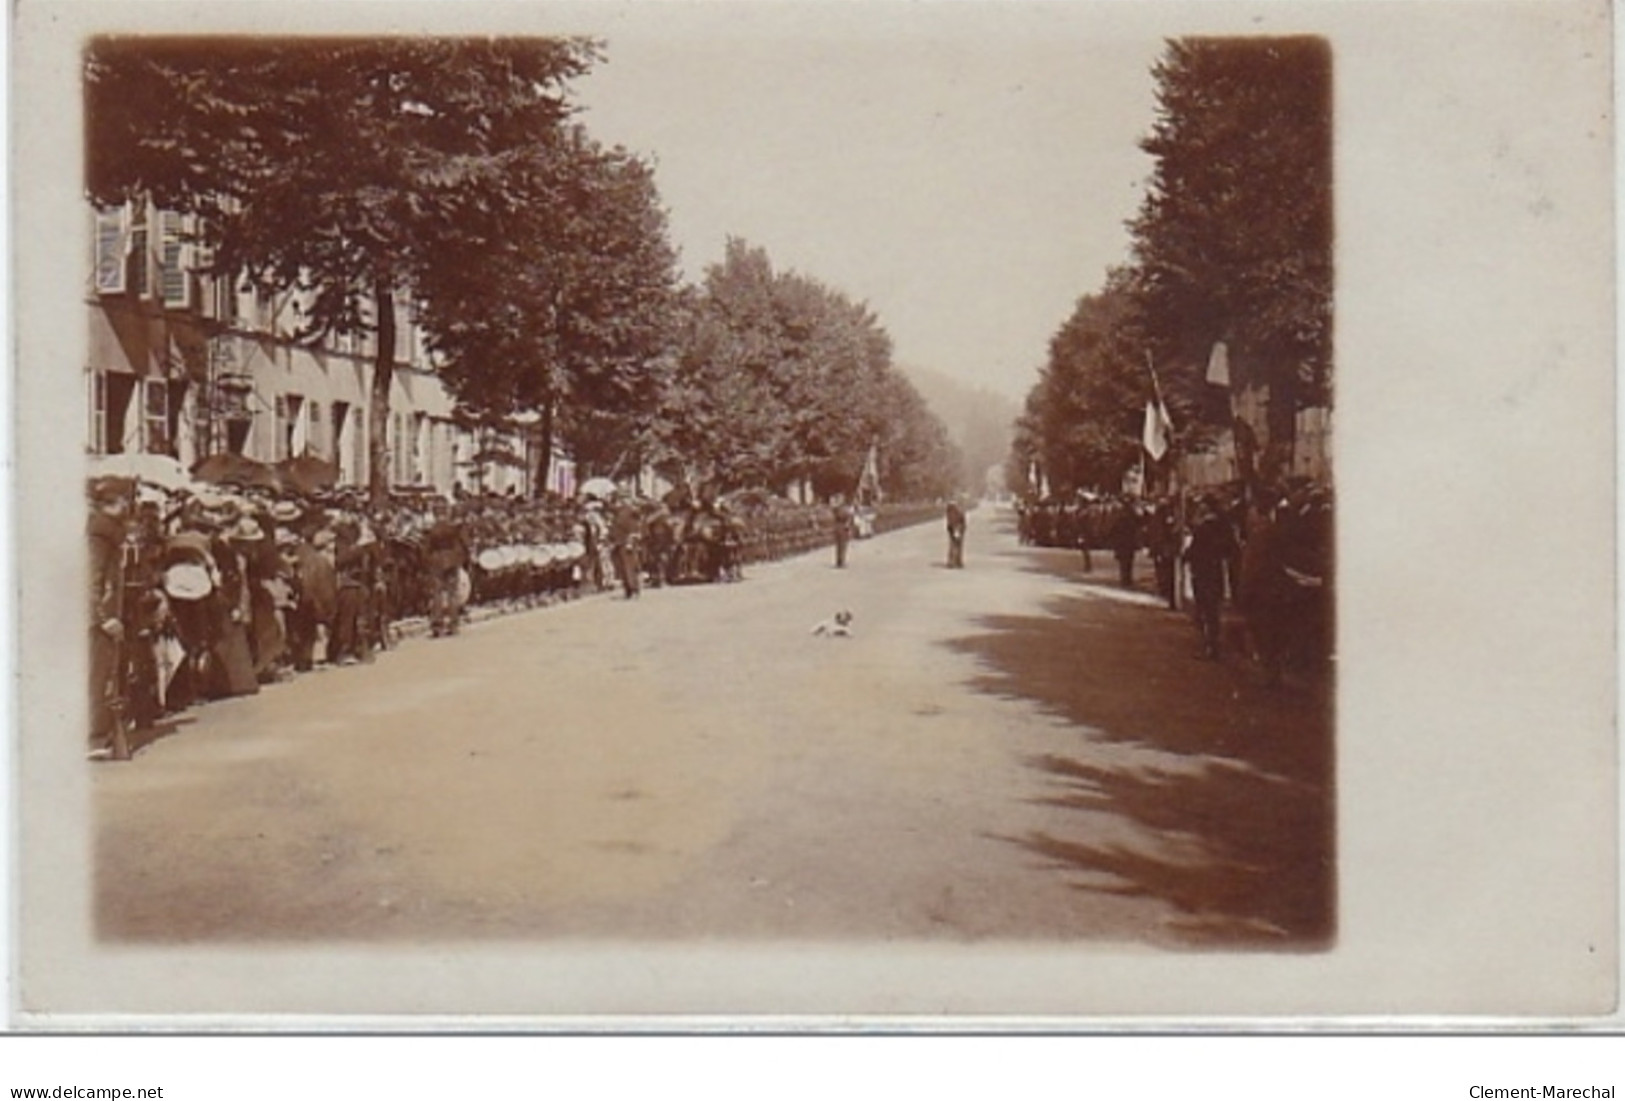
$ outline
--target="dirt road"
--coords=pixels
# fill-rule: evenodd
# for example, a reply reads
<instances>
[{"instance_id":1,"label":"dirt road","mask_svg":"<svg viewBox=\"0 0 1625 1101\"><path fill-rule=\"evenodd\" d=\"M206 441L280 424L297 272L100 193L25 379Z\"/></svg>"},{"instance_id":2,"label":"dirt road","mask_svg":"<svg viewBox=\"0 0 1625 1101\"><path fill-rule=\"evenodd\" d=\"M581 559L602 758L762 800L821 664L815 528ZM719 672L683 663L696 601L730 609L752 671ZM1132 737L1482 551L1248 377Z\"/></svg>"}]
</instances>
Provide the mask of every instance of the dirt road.
<instances>
[{"instance_id":1,"label":"dirt road","mask_svg":"<svg viewBox=\"0 0 1625 1101\"><path fill-rule=\"evenodd\" d=\"M1182 945L1313 947L1330 935L1332 909L1330 719L1324 683L1265 692L1238 660L1197 662L1190 623L1143 595L1116 591L1105 555L1086 579L1075 554L1017 547L1006 517L984 508L972 514L965 571L943 569L946 541L935 523L856 544L844 571L826 553L752 569L744 584L651 590L635 603L604 596L473 625L454 640L413 640L367 665L309 675L249 697L201 707L127 765L94 765L98 826L96 893L100 936L135 941L415 940L480 937L1055 939ZM843 606L856 613L853 638L812 637L810 627Z\"/></svg>"}]
</instances>

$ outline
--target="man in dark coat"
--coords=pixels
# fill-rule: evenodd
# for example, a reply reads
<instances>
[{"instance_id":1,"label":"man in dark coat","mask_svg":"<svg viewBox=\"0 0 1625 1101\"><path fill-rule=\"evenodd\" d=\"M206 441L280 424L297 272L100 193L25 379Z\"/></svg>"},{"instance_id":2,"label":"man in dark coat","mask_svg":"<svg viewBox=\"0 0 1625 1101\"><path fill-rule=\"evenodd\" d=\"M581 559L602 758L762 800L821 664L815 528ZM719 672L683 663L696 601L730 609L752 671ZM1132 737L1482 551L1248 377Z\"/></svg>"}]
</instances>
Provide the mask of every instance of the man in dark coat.
<instances>
[{"instance_id":1,"label":"man in dark coat","mask_svg":"<svg viewBox=\"0 0 1625 1101\"><path fill-rule=\"evenodd\" d=\"M310 532L308 537L297 537L295 542L287 545L286 555L294 589L294 605L287 618L289 642L294 668L298 671L308 671L313 665L315 641L324 628L330 641L337 612L338 586L336 571L331 558L313 543L318 533Z\"/></svg>"},{"instance_id":2,"label":"man in dark coat","mask_svg":"<svg viewBox=\"0 0 1625 1101\"><path fill-rule=\"evenodd\" d=\"M949 543L947 567L959 569L964 567L963 555L967 524L966 515L958 500L948 502L946 513L946 524Z\"/></svg>"},{"instance_id":3,"label":"man in dark coat","mask_svg":"<svg viewBox=\"0 0 1625 1101\"><path fill-rule=\"evenodd\" d=\"M1118 500L1113 506L1108 537L1118 564L1120 584L1122 588L1131 588L1133 584L1133 564L1141 541L1139 518L1132 503Z\"/></svg>"},{"instance_id":4,"label":"man in dark coat","mask_svg":"<svg viewBox=\"0 0 1625 1101\"><path fill-rule=\"evenodd\" d=\"M336 615L333 633L333 657L337 664L366 660L370 655L362 628L371 586L369 548L362 542L359 522L352 516L345 516L335 526L334 564L338 582Z\"/></svg>"},{"instance_id":5,"label":"man in dark coat","mask_svg":"<svg viewBox=\"0 0 1625 1101\"><path fill-rule=\"evenodd\" d=\"M854 532L854 513L843 495L837 495L834 500L832 510L833 530L836 555L836 568L845 568L848 546Z\"/></svg>"},{"instance_id":6,"label":"man in dark coat","mask_svg":"<svg viewBox=\"0 0 1625 1101\"><path fill-rule=\"evenodd\" d=\"M90 609L90 735L93 748L111 741L118 724L124 722L121 650L126 632L122 616L125 526L130 489L129 485L109 478L91 486L92 511L87 526L90 560L89 587Z\"/></svg>"},{"instance_id":7,"label":"man in dark coat","mask_svg":"<svg viewBox=\"0 0 1625 1101\"><path fill-rule=\"evenodd\" d=\"M1201 496L1192 507L1190 540L1185 550L1185 559L1190 572L1196 620L1203 642L1203 655L1212 661L1219 657L1221 641L1221 611L1225 588L1226 564L1236 552L1235 536L1228 521L1214 502Z\"/></svg>"},{"instance_id":8,"label":"man in dark coat","mask_svg":"<svg viewBox=\"0 0 1625 1101\"><path fill-rule=\"evenodd\" d=\"M1165 498L1156 504L1150 519L1147 542L1154 564L1157 593L1170 609L1177 609L1178 603L1176 588L1176 565L1180 541L1179 526L1174 504Z\"/></svg>"},{"instance_id":9,"label":"man in dark coat","mask_svg":"<svg viewBox=\"0 0 1625 1101\"><path fill-rule=\"evenodd\" d=\"M635 501L629 498L618 503L612 516L609 532L614 568L622 584L626 599L636 599L641 593L641 573L642 517Z\"/></svg>"},{"instance_id":10,"label":"man in dark coat","mask_svg":"<svg viewBox=\"0 0 1625 1101\"><path fill-rule=\"evenodd\" d=\"M1241 558L1238 604L1243 614L1254 652L1262 668L1266 684L1274 686L1281 684L1291 627L1292 581L1285 567L1280 528L1275 517L1281 495L1271 487L1255 493L1247 514L1245 538Z\"/></svg>"},{"instance_id":11,"label":"man in dark coat","mask_svg":"<svg viewBox=\"0 0 1625 1101\"><path fill-rule=\"evenodd\" d=\"M432 597L431 608L431 634L435 637L457 634L459 614L459 575L469 561L467 541L461 525L454 520L445 502L437 500L434 507L435 520L424 535L423 544L430 576Z\"/></svg>"}]
</instances>

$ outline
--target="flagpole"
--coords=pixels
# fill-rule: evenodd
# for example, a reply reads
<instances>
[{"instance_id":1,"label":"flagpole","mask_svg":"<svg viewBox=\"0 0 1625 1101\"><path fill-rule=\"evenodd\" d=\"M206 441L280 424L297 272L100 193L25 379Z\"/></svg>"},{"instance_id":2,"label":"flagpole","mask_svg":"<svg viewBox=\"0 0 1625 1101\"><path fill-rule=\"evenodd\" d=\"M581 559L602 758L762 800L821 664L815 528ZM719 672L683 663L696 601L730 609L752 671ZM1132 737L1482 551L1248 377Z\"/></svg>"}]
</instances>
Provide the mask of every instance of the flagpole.
<instances>
[{"instance_id":1,"label":"flagpole","mask_svg":"<svg viewBox=\"0 0 1625 1101\"><path fill-rule=\"evenodd\" d=\"M1146 351L1146 361L1153 387L1157 414L1166 426L1168 441L1167 455L1170 462L1169 482L1171 491L1175 497L1176 516L1179 534L1179 546L1174 558L1174 579L1173 606L1177 610L1183 606L1184 567L1183 546L1186 527L1186 512L1180 468L1180 450L1175 429L1167 410L1154 364L1154 356L1149 347Z\"/></svg>"}]
</instances>

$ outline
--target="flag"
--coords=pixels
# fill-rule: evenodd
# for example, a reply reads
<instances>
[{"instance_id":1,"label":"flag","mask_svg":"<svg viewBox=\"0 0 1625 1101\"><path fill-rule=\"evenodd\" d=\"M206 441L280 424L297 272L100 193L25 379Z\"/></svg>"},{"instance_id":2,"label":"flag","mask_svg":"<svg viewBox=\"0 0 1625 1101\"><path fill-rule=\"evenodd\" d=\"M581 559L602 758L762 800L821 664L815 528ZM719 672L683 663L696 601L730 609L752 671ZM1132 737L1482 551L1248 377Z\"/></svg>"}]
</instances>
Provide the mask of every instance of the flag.
<instances>
[{"instance_id":1,"label":"flag","mask_svg":"<svg viewBox=\"0 0 1625 1101\"><path fill-rule=\"evenodd\" d=\"M1206 380L1207 384L1228 388L1230 384L1230 377L1227 346L1225 342L1219 341L1214 344L1212 348L1206 374Z\"/></svg>"},{"instance_id":2,"label":"flag","mask_svg":"<svg viewBox=\"0 0 1625 1101\"><path fill-rule=\"evenodd\" d=\"M1143 435L1143 445L1154 461L1160 461L1169 448L1169 438L1172 428L1171 422L1165 406L1161 402L1147 399Z\"/></svg>"}]
</instances>

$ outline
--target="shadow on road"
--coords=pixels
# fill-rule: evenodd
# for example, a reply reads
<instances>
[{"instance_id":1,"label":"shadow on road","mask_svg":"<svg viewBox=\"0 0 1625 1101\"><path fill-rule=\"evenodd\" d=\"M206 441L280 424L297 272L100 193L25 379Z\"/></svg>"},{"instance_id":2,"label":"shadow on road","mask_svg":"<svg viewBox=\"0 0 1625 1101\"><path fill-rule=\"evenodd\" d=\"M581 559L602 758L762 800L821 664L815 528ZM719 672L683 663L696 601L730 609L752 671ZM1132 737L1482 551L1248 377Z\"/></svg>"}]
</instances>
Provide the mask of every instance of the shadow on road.
<instances>
[{"instance_id":1,"label":"shadow on road","mask_svg":"<svg viewBox=\"0 0 1625 1101\"><path fill-rule=\"evenodd\" d=\"M1078 889L1159 898L1178 912L1168 931L1184 944L1314 949L1329 946L1334 933L1335 878L1332 687L1329 675L1295 680L1282 689L1269 690L1234 652L1221 662L1198 661L1195 631L1184 615L1080 589L1080 594L1051 599L1038 616L983 616L979 633L948 644L979 659L984 671L970 683L977 691L1029 701L1081 727L1079 752L1042 754L1028 761L1046 787L1034 801L1079 813L1056 831L1001 838L1043 858L1046 866L1073 875ZM1077 570L1075 555L1051 563L1053 553L1024 551L1024 567L1062 577ZM1101 815L1120 817L1134 826L1135 844L1101 837Z\"/></svg>"}]
</instances>

